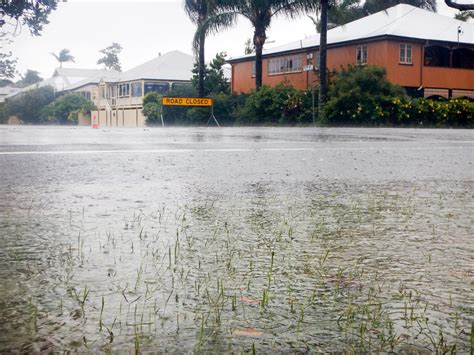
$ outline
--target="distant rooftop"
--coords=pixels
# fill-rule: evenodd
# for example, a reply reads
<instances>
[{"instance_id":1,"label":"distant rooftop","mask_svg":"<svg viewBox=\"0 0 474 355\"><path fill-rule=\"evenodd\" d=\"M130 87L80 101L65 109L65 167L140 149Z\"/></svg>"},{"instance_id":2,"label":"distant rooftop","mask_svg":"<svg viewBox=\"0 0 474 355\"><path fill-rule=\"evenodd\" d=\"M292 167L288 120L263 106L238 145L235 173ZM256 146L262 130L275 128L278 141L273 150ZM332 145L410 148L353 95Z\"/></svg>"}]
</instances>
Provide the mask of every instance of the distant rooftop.
<instances>
[{"instance_id":1,"label":"distant rooftop","mask_svg":"<svg viewBox=\"0 0 474 355\"><path fill-rule=\"evenodd\" d=\"M10 86L6 86L4 87L0 87L0 103L5 101L5 97L6 97L22 90L21 88L18 88Z\"/></svg>"},{"instance_id":2,"label":"distant rooftop","mask_svg":"<svg viewBox=\"0 0 474 355\"><path fill-rule=\"evenodd\" d=\"M405 4L400 4L383 11L379 12L335 28L328 31L328 45L340 44L353 41L386 36L399 37L456 43L458 42L458 27L462 31L459 37L459 43L474 45L474 24L461 21L426 10ZM320 36L318 34L307 38L280 46L265 50L263 55L268 55L305 48L318 47L320 43ZM254 57L254 54L230 58L230 62Z\"/></svg>"}]
</instances>

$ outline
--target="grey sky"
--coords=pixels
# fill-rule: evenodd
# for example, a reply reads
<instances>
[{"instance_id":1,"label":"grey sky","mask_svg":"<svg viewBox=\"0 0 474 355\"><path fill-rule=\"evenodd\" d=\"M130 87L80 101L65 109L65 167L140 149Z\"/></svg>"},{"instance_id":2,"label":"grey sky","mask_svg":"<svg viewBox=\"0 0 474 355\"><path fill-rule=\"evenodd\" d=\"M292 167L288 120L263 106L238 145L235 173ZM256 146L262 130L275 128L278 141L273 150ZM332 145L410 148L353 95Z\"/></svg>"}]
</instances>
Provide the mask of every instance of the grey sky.
<instances>
[{"instance_id":1,"label":"grey sky","mask_svg":"<svg viewBox=\"0 0 474 355\"><path fill-rule=\"evenodd\" d=\"M99 51L114 42L120 43L124 47L120 57L123 70L129 69L157 56L159 52L164 53L175 49L192 54L191 44L195 28L184 13L182 0L116 1L70 0L66 3L60 3L57 10L50 15L50 23L46 26L40 37L33 37L25 27L15 39L13 43L5 48L12 51L18 59L17 69L22 74L28 69L38 70L43 77L50 77L58 63L49 52L58 52L64 48L69 49L75 58L76 63L65 63L63 67L84 68L97 68L96 63L100 56ZM234 28L209 37L206 43L206 60L210 60L217 52L224 51L230 56L243 54L245 40L251 37L253 32L249 22L242 18ZM266 46L271 47L314 35L315 30L311 20L304 16L295 20L279 18L274 21L268 34L269 42ZM438 0L438 13L452 17L457 12L447 7L442 0Z\"/></svg>"}]
</instances>

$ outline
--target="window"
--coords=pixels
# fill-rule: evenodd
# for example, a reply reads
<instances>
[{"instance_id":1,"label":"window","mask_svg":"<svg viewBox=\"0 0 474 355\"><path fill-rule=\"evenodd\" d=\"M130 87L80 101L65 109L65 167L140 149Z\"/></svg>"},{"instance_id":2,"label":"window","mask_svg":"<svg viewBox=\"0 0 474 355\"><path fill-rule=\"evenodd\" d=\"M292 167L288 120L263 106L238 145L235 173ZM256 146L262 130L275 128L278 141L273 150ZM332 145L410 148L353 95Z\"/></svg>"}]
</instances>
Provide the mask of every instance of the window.
<instances>
[{"instance_id":1,"label":"window","mask_svg":"<svg viewBox=\"0 0 474 355\"><path fill-rule=\"evenodd\" d=\"M363 65L367 64L367 46L358 46L356 50L356 64L359 65Z\"/></svg>"},{"instance_id":2,"label":"window","mask_svg":"<svg viewBox=\"0 0 474 355\"><path fill-rule=\"evenodd\" d=\"M450 49L442 46L434 45L432 46L425 47L424 54L424 66L443 67L450 67Z\"/></svg>"},{"instance_id":3,"label":"window","mask_svg":"<svg viewBox=\"0 0 474 355\"><path fill-rule=\"evenodd\" d=\"M316 52L315 50L314 56L313 63L315 63L314 65L314 69L319 69L320 65L320 52L318 49Z\"/></svg>"},{"instance_id":4,"label":"window","mask_svg":"<svg viewBox=\"0 0 474 355\"><path fill-rule=\"evenodd\" d=\"M131 84L131 96L134 97L141 97L142 95L142 87L141 82L135 82Z\"/></svg>"},{"instance_id":5,"label":"window","mask_svg":"<svg viewBox=\"0 0 474 355\"><path fill-rule=\"evenodd\" d=\"M292 56L273 58L269 58L268 73L271 74L277 74L284 73L297 72L302 70L302 64L301 55L296 55Z\"/></svg>"},{"instance_id":6,"label":"window","mask_svg":"<svg viewBox=\"0 0 474 355\"><path fill-rule=\"evenodd\" d=\"M400 56L399 60L401 64L412 64L412 46L411 44L407 44L403 43L401 44L400 45Z\"/></svg>"},{"instance_id":7,"label":"window","mask_svg":"<svg viewBox=\"0 0 474 355\"><path fill-rule=\"evenodd\" d=\"M128 97L129 95L129 90L130 86L127 82L127 84L119 84L118 87L118 96L121 97Z\"/></svg>"},{"instance_id":8,"label":"window","mask_svg":"<svg viewBox=\"0 0 474 355\"><path fill-rule=\"evenodd\" d=\"M161 94L169 92L169 87L170 87L169 83L165 82L145 82L144 87L144 93L146 94L150 92L154 92L161 93Z\"/></svg>"},{"instance_id":9,"label":"window","mask_svg":"<svg viewBox=\"0 0 474 355\"><path fill-rule=\"evenodd\" d=\"M76 93L79 95L80 95L85 98L89 100L91 100L91 93L88 91L80 91Z\"/></svg>"},{"instance_id":10,"label":"window","mask_svg":"<svg viewBox=\"0 0 474 355\"><path fill-rule=\"evenodd\" d=\"M192 86L189 82L187 83L183 82L179 83L181 82L175 82L171 84L172 91L173 90L181 88L192 87Z\"/></svg>"},{"instance_id":11,"label":"window","mask_svg":"<svg viewBox=\"0 0 474 355\"><path fill-rule=\"evenodd\" d=\"M256 76L256 63L254 60L252 63L252 72L251 76L254 77Z\"/></svg>"}]
</instances>

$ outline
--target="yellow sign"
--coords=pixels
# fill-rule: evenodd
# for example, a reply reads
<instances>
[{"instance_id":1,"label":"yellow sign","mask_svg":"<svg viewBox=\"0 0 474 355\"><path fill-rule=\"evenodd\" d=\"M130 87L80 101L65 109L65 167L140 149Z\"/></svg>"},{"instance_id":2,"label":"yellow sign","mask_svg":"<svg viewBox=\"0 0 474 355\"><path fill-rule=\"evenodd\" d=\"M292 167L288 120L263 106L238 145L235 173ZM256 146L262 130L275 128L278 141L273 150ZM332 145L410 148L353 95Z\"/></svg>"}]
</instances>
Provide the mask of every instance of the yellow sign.
<instances>
[{"instance_id":1,"label":"yellow sign","mask_svg":"<svg viewBox=\"0 0 474 355\"><path fill-rule=\"evenodd\" d=\"M179 98L167 97L163 97L162 100L162 105L167 106L204 106L208 107L213 105L213 100L210 98Z\"/></svg>"}]
</instances>

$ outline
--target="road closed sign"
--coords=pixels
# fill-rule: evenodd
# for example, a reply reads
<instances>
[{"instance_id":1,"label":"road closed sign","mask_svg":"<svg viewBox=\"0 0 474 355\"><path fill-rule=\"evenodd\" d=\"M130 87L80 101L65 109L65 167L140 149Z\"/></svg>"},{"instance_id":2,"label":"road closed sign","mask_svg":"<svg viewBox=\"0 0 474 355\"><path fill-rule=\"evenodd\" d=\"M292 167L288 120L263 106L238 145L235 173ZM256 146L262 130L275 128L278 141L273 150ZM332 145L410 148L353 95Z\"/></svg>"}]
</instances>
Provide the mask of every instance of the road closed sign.
<instances>
[{"instance_id":1,"label":"road closed sign","mask_svg":"<svg viewBox=\"0 0 474 355\"><path fill-rule=\"evenodd\" d=\"M213 100L210 98L183 98L167 97L163 97L162 100L162 105L165 106L194 106L209 107L213 105Z\"/></svg>"}]
</instances>

